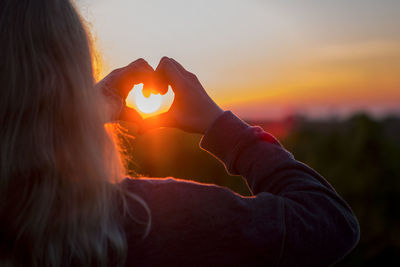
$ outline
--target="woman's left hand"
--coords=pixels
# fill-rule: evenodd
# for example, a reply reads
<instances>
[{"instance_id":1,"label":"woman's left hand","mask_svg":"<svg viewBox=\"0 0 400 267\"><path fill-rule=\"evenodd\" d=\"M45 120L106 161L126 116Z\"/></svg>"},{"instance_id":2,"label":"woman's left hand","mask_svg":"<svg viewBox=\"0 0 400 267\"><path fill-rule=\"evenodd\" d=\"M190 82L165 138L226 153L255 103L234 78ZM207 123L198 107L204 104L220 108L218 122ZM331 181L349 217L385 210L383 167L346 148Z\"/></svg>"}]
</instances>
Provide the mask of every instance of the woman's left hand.
<instances>
[{"instance_id":1,"label":"woman's left hand","mask_svg":"<svg viewBox=\"0 0 400 267\"><path fill-rule=\"evenodd\" d=\"M124 67L120 68L114 70L98 83L97 83L95 87L100 89L106 97L109 97L111 103L112 109L110 116L111 120L122 120L130 122L139 123L142 121L141 116L133 109L126 106L125 101L130 91L134 85L141 83L152 83L154 79L154 69L143 59L139 59Z\"/></svg>"}]
</instances>

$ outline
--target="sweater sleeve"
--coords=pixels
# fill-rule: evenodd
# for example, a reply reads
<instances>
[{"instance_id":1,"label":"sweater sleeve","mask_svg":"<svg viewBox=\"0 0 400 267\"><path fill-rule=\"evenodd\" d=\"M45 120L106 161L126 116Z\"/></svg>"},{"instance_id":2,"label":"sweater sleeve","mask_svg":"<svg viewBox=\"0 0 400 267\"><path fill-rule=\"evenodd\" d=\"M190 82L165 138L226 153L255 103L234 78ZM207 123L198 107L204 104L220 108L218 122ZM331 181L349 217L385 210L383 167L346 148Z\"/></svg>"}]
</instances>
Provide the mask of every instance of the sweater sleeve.
<instances>
[{"instance_id":1,"label":"sweater sleeve","mask_svg":"<svg viewBox=\"0 0 400 267\"><path fill-rule=\"evenodd\" d=\"M200 146L211 153L224 163L229 173L243 175L254 195L246 197L239 195L224 187L197 183L175 179L128 179L124 181L130 192L142 198L151 213L151 228L146 238L140 239L134 232L135 226L129 221L125 225L129 249L127 261L128 266L290 266L328 266L339 260L353 248L359 239L359 228L358 223L351 209L345 202L323 178L310 168L294 159L292 155L283 148L276 139L258 127L251 127L229 112L225 112L214 123L202 139ZM129 210L138 218L142 209L137 202L129 202Z\"/></svg>"},{"instance_id":2,"label":"sweater sleeve","mask_svg":"<svg viewBox=\"0 0 400 267\"><path fill-rule=\"evenodd\" d=\"M359 242L359 226L356 218L348 204L339 196L328 182L308 166L295 160L293 156L281 146L279 142L272 136L259 127L251 127L228 111L215 121L201 141L201 147L209 152L223 162L230 173L243 176L246 180L256 199L263 201L265 206L269 206L274 200L276 210L270 211L281 215L277 224L283 225L278 264L285 266L306 265L310 266L331 264L342 258Z\"/></svg>"}]
</instances>

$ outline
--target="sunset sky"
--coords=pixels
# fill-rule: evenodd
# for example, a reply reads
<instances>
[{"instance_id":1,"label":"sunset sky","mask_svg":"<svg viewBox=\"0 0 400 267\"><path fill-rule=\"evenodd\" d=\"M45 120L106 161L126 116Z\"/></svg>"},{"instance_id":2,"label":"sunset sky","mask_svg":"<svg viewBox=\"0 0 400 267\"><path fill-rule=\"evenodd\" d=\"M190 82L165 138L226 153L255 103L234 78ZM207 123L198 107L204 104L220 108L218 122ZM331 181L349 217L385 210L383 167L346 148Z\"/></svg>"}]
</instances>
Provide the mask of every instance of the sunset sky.
<instances>
[{"instance_id":1,"label":"sunset sky","mask_svg":"<svg viewBox=\"0 0 400 267\"><path fill-rule=\"evenodd\" d=\"M97 48L103 59L103 75L140 57L144 58L155 68L160 58L165 55L176 59L189 70L195 73L211 96L222 106L248 118L279 118L294 114L304 114L315 117L347 115L354 111L365 110L377 115L400 112L400 0L340 0L330 1L312 0L282 1L262 0L140 0L77 0L81 12L89 24L96 41Z\"/></svg>"}]
</instances>

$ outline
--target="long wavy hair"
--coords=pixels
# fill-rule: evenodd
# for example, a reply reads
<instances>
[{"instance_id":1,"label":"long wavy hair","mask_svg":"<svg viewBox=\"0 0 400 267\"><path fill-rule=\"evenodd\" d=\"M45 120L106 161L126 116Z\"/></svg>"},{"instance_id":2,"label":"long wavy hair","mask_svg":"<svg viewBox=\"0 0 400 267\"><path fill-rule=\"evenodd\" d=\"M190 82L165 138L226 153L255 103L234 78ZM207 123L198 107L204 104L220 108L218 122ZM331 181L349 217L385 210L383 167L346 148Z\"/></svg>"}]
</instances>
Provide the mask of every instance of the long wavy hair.
<instances>
[{"instance_id":1,"label":"long wavy hair","mask_svg":"<svg viewBox=\"0 0 400 267\"><path fill-rule=\"evenodd\" d=\"M98 90L94 89L91 42L83 21L70 0L0 0L0 266L88 266L123 265L127 247L124 232L119 221L117 206L121 203L117 195L125 196L126 192L117 184L124 172L113 137L104 126L105 116L103 98Z\"/></svg>"}]
</instances>

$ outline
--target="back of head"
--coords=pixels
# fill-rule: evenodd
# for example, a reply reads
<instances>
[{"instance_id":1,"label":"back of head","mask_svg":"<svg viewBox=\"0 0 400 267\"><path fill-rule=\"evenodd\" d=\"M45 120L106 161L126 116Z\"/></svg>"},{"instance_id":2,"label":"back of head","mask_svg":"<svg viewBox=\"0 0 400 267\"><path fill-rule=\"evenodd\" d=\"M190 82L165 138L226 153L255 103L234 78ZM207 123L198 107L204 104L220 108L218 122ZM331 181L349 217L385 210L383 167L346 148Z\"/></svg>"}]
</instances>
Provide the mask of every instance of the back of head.
<instances>
[{"instance_id":1,"label":"back of head","mask_svg":"<svg viewBox=\"0 0 400 267\"><path fill-rule=\"evenodd\" d=\"M113 249L122 259L125 247L123 232L114 221L113 210L113 195L116 188L110 181L119 179L121 175L120 162L112 140L105 130L101 110L101 96L94 89L90 44L87 33L80 17L69 0L1 0L0 5L0 234L0 265L58 266L63 265L106 265L109 251Z\"/></svg>"}]
</instances>

